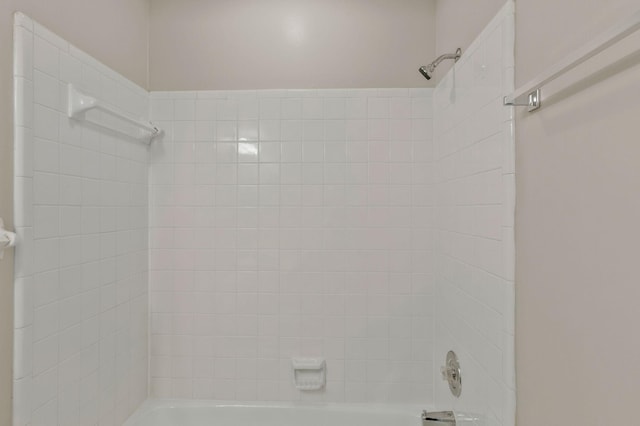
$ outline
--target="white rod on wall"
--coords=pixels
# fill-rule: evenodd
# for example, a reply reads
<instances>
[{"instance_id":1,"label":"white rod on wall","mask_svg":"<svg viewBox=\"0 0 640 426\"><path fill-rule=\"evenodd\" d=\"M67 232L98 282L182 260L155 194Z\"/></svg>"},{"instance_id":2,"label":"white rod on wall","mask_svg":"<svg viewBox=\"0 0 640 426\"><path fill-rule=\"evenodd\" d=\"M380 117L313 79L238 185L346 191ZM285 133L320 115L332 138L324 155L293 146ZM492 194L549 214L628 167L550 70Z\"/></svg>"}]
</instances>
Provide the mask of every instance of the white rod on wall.
<instances>
[{"instance_id":1,"label":"white rod on wall","mask_svg":"<svg viewBox=\"0 0 640 426\"><path fill-rule=\"evenodd\" d=\"M602 52L616 43L640 29L640 10L626 18L600 35L589 43L576 50L561 61L556 64L547 71L525 84L513 93L504 97L504 105L513 106L528 106L529 112L540 108L541 104L541 87L552 81Z\"/></svg>"},{"instance_id":2,"label":"white rod on wall","mask_svg":"<svg viewBox=\"0 0 640 426\"><path fill-rule=\"evenodd\" d=\"M144 139L150 143L154 138L162 133L162 130L150 122L131 117L101 102L95 98L85 94L80 91L71 84L68 84L68 117L79 120L85 119L84 114L88 111L94 109L100 110L139 128L145 132ZM110 129L122 133L122 131L115 129Z\"/></svg>"}]
</instances>

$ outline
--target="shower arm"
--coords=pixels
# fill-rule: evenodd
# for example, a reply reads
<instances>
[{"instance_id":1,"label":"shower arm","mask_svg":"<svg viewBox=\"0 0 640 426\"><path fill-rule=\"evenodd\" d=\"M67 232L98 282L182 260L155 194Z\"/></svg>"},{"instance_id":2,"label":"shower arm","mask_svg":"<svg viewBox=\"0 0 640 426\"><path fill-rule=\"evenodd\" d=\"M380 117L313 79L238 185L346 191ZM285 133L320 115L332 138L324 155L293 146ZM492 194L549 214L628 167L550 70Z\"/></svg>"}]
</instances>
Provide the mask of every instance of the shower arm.
<instances>
[{"instance_id":1,"label":"shower arm","mask_svg":"<svg viewBox=\"0 0 640 426\"><path fill-rule=\"evenodd\" d=\"M454 54L444 54L440 56L430 64L428 65L428 69L430 72L434 72L436 67L443 61L445 60L452 59L456 61L461 57L462 50L459 47Z\"/></svg>"}]
</instances>

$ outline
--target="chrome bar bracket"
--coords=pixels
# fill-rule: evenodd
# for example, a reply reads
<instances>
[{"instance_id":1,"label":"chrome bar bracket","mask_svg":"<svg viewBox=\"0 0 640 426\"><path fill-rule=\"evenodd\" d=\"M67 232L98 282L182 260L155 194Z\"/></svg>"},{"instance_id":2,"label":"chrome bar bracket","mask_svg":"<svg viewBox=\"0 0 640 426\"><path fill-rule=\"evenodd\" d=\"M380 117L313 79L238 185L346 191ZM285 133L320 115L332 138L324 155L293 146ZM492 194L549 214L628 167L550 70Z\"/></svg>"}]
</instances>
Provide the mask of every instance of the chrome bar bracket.
<instances>
[{"instance_id":1,"label":"chrome bar bracket","mask_svg":"<svg viewBox=\"0 0 640 426\"><path fill-rule=\"evenodd\" d=\"M541 107L541 89L537 89L525 95L517 98L512 98L505 96L503 102L505 106L524 106L528 107L529 112L535 111Z\"/></svg>"}]
</instances>

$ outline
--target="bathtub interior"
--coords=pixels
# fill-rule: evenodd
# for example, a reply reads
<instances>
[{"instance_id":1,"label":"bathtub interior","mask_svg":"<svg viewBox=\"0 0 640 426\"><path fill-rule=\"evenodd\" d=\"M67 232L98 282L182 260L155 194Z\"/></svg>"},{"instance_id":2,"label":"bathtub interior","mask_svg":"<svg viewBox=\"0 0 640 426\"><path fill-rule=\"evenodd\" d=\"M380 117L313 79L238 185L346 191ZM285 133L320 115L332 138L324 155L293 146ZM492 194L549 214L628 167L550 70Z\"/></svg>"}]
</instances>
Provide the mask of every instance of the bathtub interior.
<instances>
[{"instance_id":1,"label":"bathtub interior","mask_svg":"<svg viewBox=\"0 0 640 426\"><path fill-rule=\"evenodd\" d=\"M309 426L419 426L421 422L420 414L422 409L418 406L400 405L395 406L346 404L316 404L312 405L292 404L278 404L223 402L154 401L149 400L122 426L208 426L212 425L229 426L290 426L302 425Z\"/></svg>"}]
</instances>

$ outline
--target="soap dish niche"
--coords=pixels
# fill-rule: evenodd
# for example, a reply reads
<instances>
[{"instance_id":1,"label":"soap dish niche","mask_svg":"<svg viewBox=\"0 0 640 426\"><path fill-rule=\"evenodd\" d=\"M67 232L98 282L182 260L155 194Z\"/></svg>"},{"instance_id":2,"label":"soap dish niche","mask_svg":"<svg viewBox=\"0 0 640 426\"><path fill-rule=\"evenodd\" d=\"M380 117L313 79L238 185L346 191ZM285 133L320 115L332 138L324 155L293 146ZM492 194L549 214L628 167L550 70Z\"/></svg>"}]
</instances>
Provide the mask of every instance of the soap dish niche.
<instances>
[{"instance_id":1,"label":"soap dish niche","mask_svg":"<svg viewBox=\"0 0 640 426\"><path fill-rule=\"evenodd\" d=\"M294 382L295 387L300 390L307 391L321 390L325 387L326 381L326 361L322 358L293 358L292 363Z\"/></svg>"}]
</instances>

